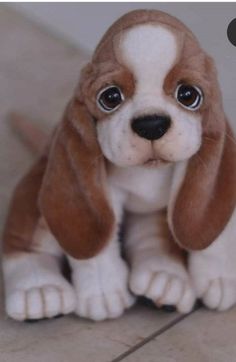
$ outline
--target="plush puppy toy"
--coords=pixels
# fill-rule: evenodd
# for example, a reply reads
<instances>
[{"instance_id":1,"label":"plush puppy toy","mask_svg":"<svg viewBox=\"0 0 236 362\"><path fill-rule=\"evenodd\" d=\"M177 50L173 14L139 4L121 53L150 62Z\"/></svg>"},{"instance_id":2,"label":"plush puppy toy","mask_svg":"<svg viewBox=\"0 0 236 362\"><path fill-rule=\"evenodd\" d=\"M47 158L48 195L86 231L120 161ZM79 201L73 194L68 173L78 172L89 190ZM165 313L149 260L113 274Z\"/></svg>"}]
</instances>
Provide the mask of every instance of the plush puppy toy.
<instances>
[{"instance_id":1,"label":"plush puppy toy","mask_svg":"<svg viewBox=\"0 0 236 362\"><path fill-rule=\"evenodd\" d=\"M7 315L19 320L43 318L75 311L78 315L96 320L117 317L134 302L134 295L146 295L159 305L167 304L176 306L179 312L187 313L192 309L196 297L200 297L208 308L224 310L236 303L236 212L236 149L234 137L224 114L216 72L212 59L203 51L193 34L178 20L162 12L141 10L126 14L108 30L98 46L89 64L83 69L78 87L65 112L64 118L57 128L48 147L16 188L5 228L3 264ZM66 255L72 271L72 286L61 274L61 258ZM121 257L118 236L121 222L124 222L124 246L129 267Z\"/></svg>"}]
</instances>

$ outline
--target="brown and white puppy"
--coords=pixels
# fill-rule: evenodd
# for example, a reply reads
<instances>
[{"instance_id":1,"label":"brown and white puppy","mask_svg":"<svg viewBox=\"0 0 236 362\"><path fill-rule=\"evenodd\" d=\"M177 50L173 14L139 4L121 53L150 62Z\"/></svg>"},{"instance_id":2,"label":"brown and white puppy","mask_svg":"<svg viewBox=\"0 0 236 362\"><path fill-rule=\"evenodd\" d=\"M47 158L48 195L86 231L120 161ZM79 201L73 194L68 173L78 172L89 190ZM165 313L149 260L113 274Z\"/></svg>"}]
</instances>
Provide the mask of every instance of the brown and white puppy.
<instances>
[{"instance_id":1,"label":"brown and white puppy","mask_svg":"<svg viewBox=\"0 0 236 362\"><path fill-rule=\"evenodd\" d=\"M117 317L135 301L128 288L136 295L146 295L159 305L166 304L175 305L180 312L190 312L197 295L209 308L224 310L236 303L236 264L234 260L236 223L236 152L235 141L224 113L214 63L201 48L193 34L178 20L162 12L141 10L126 14L110 28L98 46L91 61L82 72L79 85L47 149L16 188L4 234L4 272L7 314L15 319L40 318L75 311L78 315L98 320ZM73 288L64 278L60 270L62 255L67 255L72 271ZM125 220L124 242L129 268L121 257L118 240L119 226ZM188 251L188 261L185 257L184 249Z\"/></svg>"}]
</instances>

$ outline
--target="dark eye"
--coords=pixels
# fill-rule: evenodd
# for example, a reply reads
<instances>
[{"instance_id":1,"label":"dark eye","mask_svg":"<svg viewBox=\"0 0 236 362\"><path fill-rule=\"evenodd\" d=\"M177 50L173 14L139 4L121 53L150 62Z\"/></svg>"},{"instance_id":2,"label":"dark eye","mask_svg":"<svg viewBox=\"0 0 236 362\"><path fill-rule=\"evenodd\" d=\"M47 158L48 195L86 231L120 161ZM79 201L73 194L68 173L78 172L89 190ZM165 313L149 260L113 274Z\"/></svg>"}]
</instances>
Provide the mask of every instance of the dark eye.
<instances>
[{"instance_id":1,"label":"dark eye","mask_svg":"<svg viewBox=\"0 0 236 362\"><path fill-rule=\"evenodd\" d=\"M201 90L201 89L196 86L193 86L185 84L179 84L175 92L175 96L177 100L183 107L193 111L199 109L202 103L203 99L203 94Z\"/></svg>"},{"instance_id":2,"label":"dark eye","mask_svg":"<svg viewBox=\"0 0 236 362\"><path fill-rule=\"evenodd\" d=\"M110 86L100 91L97 97L97 102L102 111L109 112L111 112L118 108L124 99L124 97L120 89L116 86Z\"/></svg>"}]
</instances>

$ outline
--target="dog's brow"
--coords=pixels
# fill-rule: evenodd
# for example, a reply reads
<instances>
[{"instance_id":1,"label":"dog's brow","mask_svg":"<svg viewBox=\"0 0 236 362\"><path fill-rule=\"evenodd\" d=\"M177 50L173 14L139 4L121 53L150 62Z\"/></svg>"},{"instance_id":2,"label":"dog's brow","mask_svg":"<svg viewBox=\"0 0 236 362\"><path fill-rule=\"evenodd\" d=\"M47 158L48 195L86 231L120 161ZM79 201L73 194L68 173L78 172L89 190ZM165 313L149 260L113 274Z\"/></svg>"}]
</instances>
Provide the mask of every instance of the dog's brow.
<instances>
[{"instance_id":1,"label":"dog's brow","mask_svg":"<svg viewBox=\"0 0 236 362\"><path fill-rule=\"evenodd\" d=\"M140 25L130 30L126 33L121 41L120 47L122 60L133 72L139 84L140 82L144 87L152 81L156 84L158 82L163 84L163 81L175 62L177 55L177 43L174 34L166 28L161 26L154 26L149 24L147 25Z\"/></svg>"}]
</instances>

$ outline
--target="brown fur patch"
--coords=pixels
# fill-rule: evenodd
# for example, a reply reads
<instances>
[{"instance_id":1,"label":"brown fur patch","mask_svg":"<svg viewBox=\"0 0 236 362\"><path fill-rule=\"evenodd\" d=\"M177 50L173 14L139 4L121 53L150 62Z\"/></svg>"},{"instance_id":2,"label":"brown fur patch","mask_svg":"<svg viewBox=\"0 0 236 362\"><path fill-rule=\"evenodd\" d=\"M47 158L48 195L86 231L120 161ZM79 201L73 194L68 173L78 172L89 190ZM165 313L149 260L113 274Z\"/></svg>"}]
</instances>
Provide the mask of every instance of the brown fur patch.
<instances>
[{"instance_id":1,"label":"brown fur patch","mask_svg":"<svg viewBox=\"0 0 236 362\"><path fill-rule=\"evenodd\" d=\"M95 130L92 120L84 105L76 101L72 101L68 107L63 121L54 139L49 155L49 159L46 172L43 181L39 197L40 205L40 209L50 229L62 247L67 253L76 258L90 258L99 252L111 236L114 225L114 217L106 195L106 180L103 156L97 142Z\"/></svg>"},{"instance_id":2,"label":"brown fur patch","mask_svg":"<svg viewBox=\"0 0 236 362\"><path fill-rule=\"evenodd\" d=\"M205 80L207 95L205 102L205 106L202 112L202 124L203 130L202 145L198 153L191 158L188 165L185 178L181 186L175 202L172 219L174 234L180 245L187 249L196 250L205 248L209 245L218 237L225 227L229 220L234 210L236 203L236 144L234 136L224 114L222 102L215 68L211 58L205 57L205 71L201 73L202 78L205 74Z\"/></svg>"},{"instance_id":3,"label":"brown fur patch","mask_svg":"<svg viewBox=\"0 0 236 362\"><path fill-rule=\"evenodd\" d=\"M3 236L3 252L7 255L11 253L16 253L22 251L30 252L34 232L37 225L40 214L38 207L38 193L40 189L42 180L47 164L47 156L42 156L33 166L30 170L18 184L14 192L10 206L8 217L7 219Z\"/></svg>"},{"instance_id":4,"label":"brown fur patch","mask_svg":"<svg viewBox=\"0 0 236 362\"><path fill-rule=\"evenodd\" d=\"M222 135L205 137L201 150L189 162L186 175L177 197L175 204L173 215L173 227L175 236L180 244L186 249L197 250L205 248L215 240L223 230L228 222L234 210L236 201L236 149L235 140L228 126L227 129Z\"/></svg>"}]
</instances>

